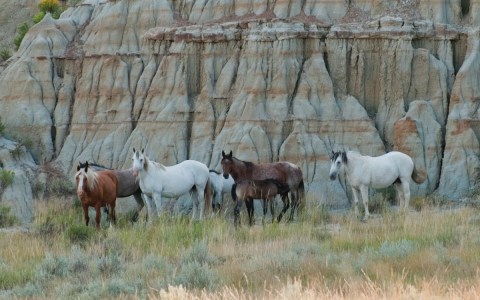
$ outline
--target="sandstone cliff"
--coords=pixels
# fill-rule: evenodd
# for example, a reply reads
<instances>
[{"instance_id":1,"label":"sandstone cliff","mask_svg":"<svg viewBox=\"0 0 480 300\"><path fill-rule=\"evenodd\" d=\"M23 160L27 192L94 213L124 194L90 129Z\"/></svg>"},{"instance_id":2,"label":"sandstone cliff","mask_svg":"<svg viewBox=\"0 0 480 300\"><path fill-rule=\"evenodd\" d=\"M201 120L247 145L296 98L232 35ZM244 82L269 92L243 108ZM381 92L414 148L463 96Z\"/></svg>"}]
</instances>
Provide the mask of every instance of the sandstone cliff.
<instances>
[{"instance_id":1,"label":"sandstone cliff","mask_svg":"<svg viewBox=\"0 0 480 300\"><path fill-rule=\"evenodd\" d=\"M328 181L329 152L346 147L372 156L396 149L411 155L416 163L429 174L426 183L411 186L415 196L437 192L448 198L459 199L475 187L478 174L480 77L479 24L479 2L406 0L400 1L186 1L86 0L64 12L58 21L47 16L30 30L9 66L0 74L0 117L7 128L6 135L21 141L30 140L29 149L38 165L53 161L70 177L79 160L91 160L116 168L129 168L132 147L145 148L150 157L165 164L173 164L188 158L205 162L210 168L219 169L221 150L232 151L238 158L256 162L287 160L300 165L304 171L309 198L336 207L348 206L344 183Z\"/></svg>"}]
</instances>

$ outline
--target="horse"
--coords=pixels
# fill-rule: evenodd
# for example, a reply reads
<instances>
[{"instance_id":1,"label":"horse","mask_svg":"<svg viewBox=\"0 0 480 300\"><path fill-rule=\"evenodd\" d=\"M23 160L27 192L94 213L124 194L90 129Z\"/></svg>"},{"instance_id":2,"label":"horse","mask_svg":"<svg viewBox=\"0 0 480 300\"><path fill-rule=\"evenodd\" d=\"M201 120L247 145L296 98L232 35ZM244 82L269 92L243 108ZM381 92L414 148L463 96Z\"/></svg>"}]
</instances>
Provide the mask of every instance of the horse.
<instances>
[{"instance_id":1,"label":"horse","mask_svg":"<svg viewBox=\"0 0 480 300\"><path fill-rule=\"evenodd\" d=\"M329 176L331 180L335 180L340 170L345 170L347 180L352 188L354 199L354 206L355 214L358 215L358 202L359 194L361 194L365 211L362 221L366 221L369 217L368 202L368 191L369 187L378 188L384 188L393 184L400 200L400 207L403 201L403 209L409 209L410 191L409 182L411 177L417 184L423 183L426 177L425 172L421 172L417 170L411 157L401 152L393 151L377 157L366 156L354 151L343 151L333 152L332 150L331 164Z\"/></svg>"},{"instance_id":2,"label":"horse","mask_svg":"<svg viewBox=\"0 0 480 300\"><path fill-rule=\"evenodd\" d=\"M133 196L137 204L137 207L135 212L131 219L132 222L136 222L140 213L144 206L144 202L141 196L142 192L139 186L139 182L137 181L135 176L133 176L132 169L120 170L116 170L108 168L104 166L93 163L89 163L89 168L95 171L110 170L114 172L117 177L118 181L117 190L117 198L123 198ZM80 163L81 168L85 166L87 162L84 164ZM108 210L105 211L108 212Z\"/></svg>"},{"instance_id":3,"label":"horse","mask_svg":"<svg viewBox=\"0 0 480 300\"><path fill-rule=\"evenodd\" d=\"M157 162L149 160L145 153L143 148L141 152L134 149L132 158L133 164L132 168L134 176L139 179L139 183L148 211L148 216L153 216L152 211L152 198L156 207L157 216L160 216L162 205L162 197L177 198L189 192L196 194L196 198L192 199L193 205L192 221L195 220L199 204L200 203L199 219L202 220L204 216L204 212L210 205L211 190L208 167L203 163L193 160L186 160L174 166L165 166Z\"/></svg>"},{"instance_id":4,"label":"horse","mask_svg":"<svg viewBox=\"0 0 480 300\"><path fill-rule=\"evenodd\" d=\"M254 210L253 203L253 199L262 199L263 216L262 220L262 224L264 224L267 211L267 202L269 202L272 216L272 224L274 221L274 201L277 194L283 195L289 192L289 187L275 179L268 179L264 180L240 180L234 184L231 190L231 194L234 201L236 201L236 205L234 211L234 223L236 227L238 224L238 217L243 200L246 203L247 211L249 218L249 223L251 227L253 224L253 214Z\"/></svg>"},{"instance_id":5,"label":"horse","mask_svg":"<svg viewBox=\"0 0 480 300\"><path fill-rule=\"evenodd\" d=\"M222 205L223 197L223 193L230 193L235 182L231 176L226 177L225 179L221 173L214 170L209 170L209 172L212 194L212 198L211 202L213 211L219 211Z\"/></svg>"},{"instance_id":6,"label":"horse","mask_svg":"<svg viewBox=\"0 0 480 300\"><path fill-rule=\"evenodd\" d=\"M89 221L88 209L90 206L95 208L96 212L96 219L95 217L97 231L100 229L101 207L109 206L110 226L116 223L115 208L118 186L118 179L114 172L110 170L106 170L94 172L89 166L88 162L81 166L80 163L77 167L77 171L75 175L77 190L77 195L81 201L86 224L88 227Z\"/></svg>"},{"instance_id":7,"label":"horse","mask_svg":"<svg viewBox=\"0 0 480 300\"><path fill-rule=\"evenodd\" d=\"M257 180L274 179L283 184L286 184L289 188L292 200L292 207L289 221L293 220L295 210L300 207L300 203L304 201L304 189L303 172L298 166L292 163L288 162L262 163L258 164L246 161L243 161L233 157L232 150L228 155L222 150L222 158L221 162L224 178L227 178L230 173L236 183L238 180ZM290 205L288 197L288 192L281 195L284 206L277 219L277 223L281 221L283 215L288 209Z\"/></svg>"}]
</instances>

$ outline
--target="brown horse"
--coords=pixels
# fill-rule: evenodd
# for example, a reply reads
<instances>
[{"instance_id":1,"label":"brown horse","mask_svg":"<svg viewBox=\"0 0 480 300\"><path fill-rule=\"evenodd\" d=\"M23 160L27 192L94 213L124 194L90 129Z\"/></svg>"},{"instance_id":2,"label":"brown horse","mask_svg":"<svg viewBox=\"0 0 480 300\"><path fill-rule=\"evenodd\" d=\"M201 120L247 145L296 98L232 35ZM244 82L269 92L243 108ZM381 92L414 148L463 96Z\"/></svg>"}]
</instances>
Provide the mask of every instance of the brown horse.
<instances>
[{"instance_id":1,"label":"brown horse","mask_svg":"<svg viewBox=\"0 0 480 300\"><path fill-rule=\"evenodd\" d=\"M292 208L289 220L293 220L295 210L297 209L304 200L304 189L303 174L300 168L294 164L289 162L264 163L256 164L249 162L240 160L232 156L232 151L227 155L222 150L222 160L221 162L225 179L230 174L236 182L242 180L258 180L273 179L289 187L292 200ZM290 204L287 192L281 194L284 206L277 219L278 222L280 222L284 213L288 210Z\"/></svg>"},{"instance_id":2,"label":"brown horse","mask_svg":"<svg viewBox=\"0 0 480 300\"><path fill-rule=\"evenodd\" d=\"M88 209L90 206L96 208L96 218L95 218L97 230L100 229L101 207L109 206L110 224L111 225L116 223L115 206L117 193L118 179L113 171L108 170L93 172L89 166L87 161L82 168L79 164L77 167L77 172L75 176L77 188L77 195L81 201L84 213L86 224L88 227L89 221Z\"/></svg>"},{"instance_id":3,"label":"brown horse","mask_svg":"<svg viewBox=\"0 0 480 300\"><path fill-rule=\"evenodd\" d=\"M132 222L136 222L140 213L144 206L144 202L141 196L142 192L139 185L139 182L135 176L133 176L133 169L118 170L112 169L106 167L95 163L91 163L86 162L86 164L80 163L80 168L84 168L86 165L88 163L90 169L94 171L110 170L114 172L117 177L118 181L117 190L117 197L122 198L126 197L133 196L137 204L136 210L131 219ZM105 211L108 213L108 210Z\"/></svg>"},{"instance_id":4,"label":"brown horse","mask_svg":"<svg viewBox=\"0 0 480 300\"><path fill-rule=\"evenodd\" d=\"M289 192L289 187L286 185L274 179L268 179L264 180L240 180L232 186L231 194L234 201L236 201L236 205L234 211L234 223L236 227L238 224L238 217L243 200L246 204L250 227L253 225L253 212L254 214L253 203L253 199L262 199L263 213L262 224L264 224L265 218L267 211L267 202L269 202L272 216L272 224L274 221L274 199L277 194L283 195Z\"/></svg>"}]
</instances>

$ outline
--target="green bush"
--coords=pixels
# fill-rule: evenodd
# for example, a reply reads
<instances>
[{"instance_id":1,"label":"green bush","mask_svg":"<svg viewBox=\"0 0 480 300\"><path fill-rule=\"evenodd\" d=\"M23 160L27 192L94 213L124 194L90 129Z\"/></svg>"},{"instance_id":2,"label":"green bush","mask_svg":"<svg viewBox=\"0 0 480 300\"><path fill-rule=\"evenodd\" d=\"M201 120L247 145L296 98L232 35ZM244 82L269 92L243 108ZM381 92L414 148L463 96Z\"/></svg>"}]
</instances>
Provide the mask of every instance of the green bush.
<instances>
[{"instance_id":1,"label":"green bush","mask_svg":"<svg viewBox=\"0 0 480 300\"><path fill-rule=\"evenodd\" d=\"M0 169L0 186L4 189L12 184L15 176L15 172L14 171L2 169L1 171Z\"/></svg>"},{"instance_id":2,"label":"green bush","mask_svg":"<svg viewBox=\"0 0 480 300\"><path fill-rule=\"evenodd\" d=\"M1 121L1 117L0 119L0 135L4 135L3 134L5 130L5 126Z\"/></svg>"},{"instance_id":3,"label":"green bush","mask_svg":"<svg viewBox=\"0 0 480 300\"><path fill-rule=\"evenodd\" d=\"M35 15L32 20L33 20L34 24L36 24L40 22L44 17L46 14L45 12L41 11Z\"/></svg>"},{"instance_id":4,"label":"green bush","mask_svg":"<svg viewBox=\"0 0 480 300\"><path fill-rule=\"evenodd\" d=\"M66 233L65 232L67 238L71 243L75 243L84 244L88 242L93 237L95 233L95 229L92 227L88 227L82 224L81 225L77 224L72 224L67 228Z\"/></svg>"},{"instance_id":5,"label":"green bush","mask_svg":"<svg viewBox=\"0 0 480 300\"><path fill-rule=\"evenodd\" d=\"M10 50L6 47L4 47L0 49L0 59L4 61L8 60L11 56ZM0 133L1 135L1 131Z\"/></svg>"},{"instance_id":6,"label":"green bush","mask_svg":"<svg viewBox=\"0 0 480 300\"><path fill-rule=\"evenodd\" d=\"M30 27L30 26L27 22L23 22L18 28L18 30L17 34L14 39L14 44L16 47L17 50L19 48L24 37L28 31Z\"/></svg>"},{"instance_id":7,"label":"green bush","mask_svg":"<svg viewBox=\"0 0 480 300\"><path fill-rule=\"evenodd\" d=\"M11 208L9 207L4 206L0 206L0 227L9 227L14 225L18 223L18 219L13 215L10 212Z\"/></svg>"}]
</instances>

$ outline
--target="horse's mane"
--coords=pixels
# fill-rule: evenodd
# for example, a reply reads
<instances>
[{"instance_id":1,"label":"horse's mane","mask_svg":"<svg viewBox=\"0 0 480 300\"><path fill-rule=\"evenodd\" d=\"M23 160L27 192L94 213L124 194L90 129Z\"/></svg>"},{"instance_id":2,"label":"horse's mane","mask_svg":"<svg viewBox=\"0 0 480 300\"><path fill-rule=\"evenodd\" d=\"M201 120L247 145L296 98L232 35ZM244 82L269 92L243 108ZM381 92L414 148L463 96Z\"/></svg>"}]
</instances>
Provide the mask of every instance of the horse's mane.
<instances>
[{"instance_id":1,"label":"horse's mane","mask_svg":"<svg viewBox=\"0 0 480 300\"><path fill-rule=\"evenodd\" d=\"M235 157L232 157L232 159L236 160L244 164L245 166L245 167L249 168L253 168L255 164L249 161L244 161L239 159Z\"/></svg>"},{"instance_id":2,"label":"horse's mane","mask_svg":"<svg viewBox=\"0 0 480 300\"><path fill-rule=\"evenodd\" d=\"M89 163L89 167L93 167L100 168L108 170L114 170L112 169L99 164L92 162L93 163Z\"/></svg>"},{"instance_id":3,"label":"horse's mane","mask_svg":"<svg viewBox=\"0 0 480 300\"><path fill-rule=\"evenodd\" d=\"M215 170L210 169L209 171L210 173L214 173L218 175L222 174L221 173Z\"/></svg>"},{"instance_id":4,"label":"horse's mane","mask_svg":"<svg viewBox=\"0 0 480 300\"><path fill-rule=\"evenodd\" d=\"M94 172L91 169L87 169L86 175L87 177L88 185L88 189L91 191L95 189L97 185L98 173ZM76 173L76 177L77 176L80 174L81 170L80 170Z\"/></svg>"},{"instance_id":5,"label":"horse's mane","mask_svg":"<svg viewBox=\"0 0 480 300\"><path fill-rule=\"evenodd\" d=\"M163 170L167 169L166 168L164 165L158 162L151 160L146 156L144 156L145 160L144 168L146 172L147 170L148 172L148 162L152 163L154 166L159 168Z\"/></svg>"}]
</instances>

